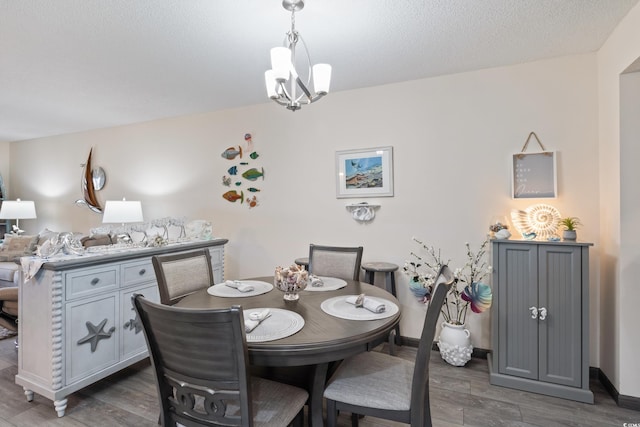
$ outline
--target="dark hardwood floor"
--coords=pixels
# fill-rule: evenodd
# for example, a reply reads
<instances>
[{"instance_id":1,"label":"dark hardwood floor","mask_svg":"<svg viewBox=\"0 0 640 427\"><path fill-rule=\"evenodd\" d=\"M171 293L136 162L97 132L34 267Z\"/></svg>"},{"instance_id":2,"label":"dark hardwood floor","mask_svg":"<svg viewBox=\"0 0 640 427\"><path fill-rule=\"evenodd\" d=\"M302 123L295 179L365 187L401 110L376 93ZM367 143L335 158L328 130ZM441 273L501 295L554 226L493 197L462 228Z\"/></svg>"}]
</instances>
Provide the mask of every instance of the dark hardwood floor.
<instances>
[{"instance_id":1,"label":"dark hardwood floor","mask_svg":"<svg viewBox=\"0 0 640 427\"><path fill-rule=\"evenodd\" d=\"M490 385L488 381L488 368L485 360L474 359L461 368L451 366L442 361L438 353L433 351L431 362L431 403L433 423L435 427L468 426L572 426L589 427L614 426L623 427L625 423L640 423L640 412L618 408L613 400L597 381L592 382L591 388L595 394L595 405L584 404ZM68 408L64 417L57 418L52 402L36 394L33 402L27 402L22 389L14 383L14 377L17 372L17 353L13 344L13 338L0 341L0 427L11 426L76 426L103 427L108 426L157 427L158 409L154 379L148 361L144 361L69 396ZM359 423L363 427L399 426L403 424L367 417ZM415 357L415 348L404 346L399 348L399 356L410 359ZM341 414L339 426L350 426L349 414Z\"/></svg>"}]
</instances>

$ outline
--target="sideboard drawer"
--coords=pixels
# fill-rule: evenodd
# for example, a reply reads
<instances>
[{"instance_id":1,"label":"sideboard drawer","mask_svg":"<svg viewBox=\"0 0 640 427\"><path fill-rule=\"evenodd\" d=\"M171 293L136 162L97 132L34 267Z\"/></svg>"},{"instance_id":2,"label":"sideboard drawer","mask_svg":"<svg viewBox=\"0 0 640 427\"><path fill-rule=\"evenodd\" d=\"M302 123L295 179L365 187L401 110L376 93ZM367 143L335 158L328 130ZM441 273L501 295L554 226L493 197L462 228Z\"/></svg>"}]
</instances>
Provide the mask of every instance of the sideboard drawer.
<instances>
[{"instance_id":1,"label":"sideboard drawer","mask_svg":"<svg viewBox=\"0 0 640 427\"><path fill-rule=\"evenodd\" d=\"M152 263L150 259L142 261L125 263L121 266L122 282L121 286L124 287L148 282L155 281L155 275Z\"/></svg>"},{"instance_id":2,"label":"sideboard drawer","mask_svg":"<svg viewBox=\"0 0 640 427\"><path fill-rule=\"evenodd\" d=\"M66 273L66 299L68 300L94 294L96 292L109 291L118 287L119 277L119 268L115 264L110 266L91 268Z\"/></svg>"}]
</instances>

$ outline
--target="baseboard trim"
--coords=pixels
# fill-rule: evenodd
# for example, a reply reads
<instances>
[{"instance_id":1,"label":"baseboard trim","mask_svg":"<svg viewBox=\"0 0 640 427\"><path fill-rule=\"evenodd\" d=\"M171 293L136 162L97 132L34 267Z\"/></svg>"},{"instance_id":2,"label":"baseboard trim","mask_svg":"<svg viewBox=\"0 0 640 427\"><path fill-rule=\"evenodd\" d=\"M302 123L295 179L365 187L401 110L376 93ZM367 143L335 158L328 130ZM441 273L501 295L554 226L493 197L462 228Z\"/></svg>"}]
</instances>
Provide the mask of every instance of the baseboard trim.
<instances>
[{"instance_id":1,"label":"baseboard trim","mask_svg":"<svg viewBox=\"0 0 640 427\"><path fill-rule=\"evenodd\" d=\"M479 348L473 348L472 355L473 358L483 359L487 359L487 355L490 351L490 350ZM419 344L419 339L414 338L410 338L401 336L400 339L401 344L417 348ZM432 346L432 350L439 351L438 347L437 342L433 342Z\"/></svg>"},{"instance_id":2,"label":"baseboard trim","mask_svg":"<svg viewBox=\"0 0 640 427\"><path fill-rule=\"evenodd\" d=\"M640 398L632 396L621 395L603 371L599 368L592 367L590 370L590 376L592 372L596 375L593 376L598 379L605 389L612 397L618 406L622 408L640 411Z\"/></svg>"},{"instance_id":3,"label":"baseboard trim","mask_svg":"<svg viewBox=\"0 0 640 427\"><path fill-rule=\"evenodd\" d=\"M619 407L633 410L640 411L640 397L621 395L612 383L600 368L596 367L589 367L589 378L599 380L605 389L611 396ZM419 344L419 339L401 336L400 339L401 345L405 345L417 348ZM478 348L474 348L472 355L473 358L486 359L491 350ZM439 349L436 341L432 345L432 350L438 351Z\"/></svg>"}]
</instances>

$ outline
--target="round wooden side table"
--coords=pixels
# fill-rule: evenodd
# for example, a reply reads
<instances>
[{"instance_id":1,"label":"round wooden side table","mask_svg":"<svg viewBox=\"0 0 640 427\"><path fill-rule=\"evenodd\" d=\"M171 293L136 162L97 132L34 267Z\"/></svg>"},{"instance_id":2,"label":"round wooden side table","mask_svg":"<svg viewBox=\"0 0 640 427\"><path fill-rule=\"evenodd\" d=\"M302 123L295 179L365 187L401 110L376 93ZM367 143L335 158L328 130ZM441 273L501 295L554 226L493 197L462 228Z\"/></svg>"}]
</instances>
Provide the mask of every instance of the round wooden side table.
<instances>
[{"instance_id":1,"label":"round wooden side table","mask_svg":"<svg viewBox=\"0 0 640 427\"><path fill-rule=\"evenodd\" d=\"M395 276L395 271L397 271L399 267L395 264L386 262L366 262L361 265L362 269L365 270L365 281L370 284L374 285L375 272L384 273L385 277L385 289L393 295L397 297L396 293Z\"/></svg>"}]
</instances>

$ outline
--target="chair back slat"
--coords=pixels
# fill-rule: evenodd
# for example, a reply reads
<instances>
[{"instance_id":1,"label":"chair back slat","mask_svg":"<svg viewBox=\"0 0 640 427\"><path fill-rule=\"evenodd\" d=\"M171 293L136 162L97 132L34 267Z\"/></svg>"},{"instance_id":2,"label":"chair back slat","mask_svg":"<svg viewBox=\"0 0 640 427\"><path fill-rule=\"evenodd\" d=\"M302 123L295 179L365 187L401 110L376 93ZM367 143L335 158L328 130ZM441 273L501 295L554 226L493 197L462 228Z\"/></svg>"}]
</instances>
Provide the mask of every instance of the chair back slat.
<instances>
[{"instance_id":1,"label":"chair back slat","mask_svg":"<svg viewBox=\"0 0 640 427\"><path fill-rule=\"evenodd\" d=\"M213 270L211 263L211 258L209 250L205 248L200 250L175 254L157 255L152 257L152 261L158 284L161 302L168 305L173 305L184 297L199 290L207 288L214 284Z\"/></svg>"},{"instance_id":2,"label":"chair back slat","mask_svg":"<svg viewBox=\"0 0 640 427\"><path fill-rule=\"evenodd\" d=\"M327 276L340 278L348 280L359 280L363 248L362 246L358 247L342 247L317 245L311 244L309 252L309 272L318 276Z\"/></svg>"},{"instance_id":3,"label":"chair back slat","mask_svg":"<svg viewBox=\"0 0 640 427\"><path fill-rule=\"evenodd\" d=\"M194 425L213 426L225 425L252 426L250 380L248 365L248 352L244 335L244 323L241 306L218 310L198 310L181 308L150 302L140 295L134 295L133 303L143 327L156 377L161 402L163 426L178 423L188 426Z\"/></svg>"},{"instance_id":4,"label":"chair back slat","mask_svg":"<svg viewBox=\"0 0 640 427\"><path fill-rule=\"evenodd\" d=\"M447 265L442 265L435 279L433 292L426 315L416 357L412 382L411 403L411 425L423 425L425 419L430 420L429 389L429 362L437 324L443 304L448 293L455 282L455 278L453 273Z\"/></svg>"}]
</instances>

